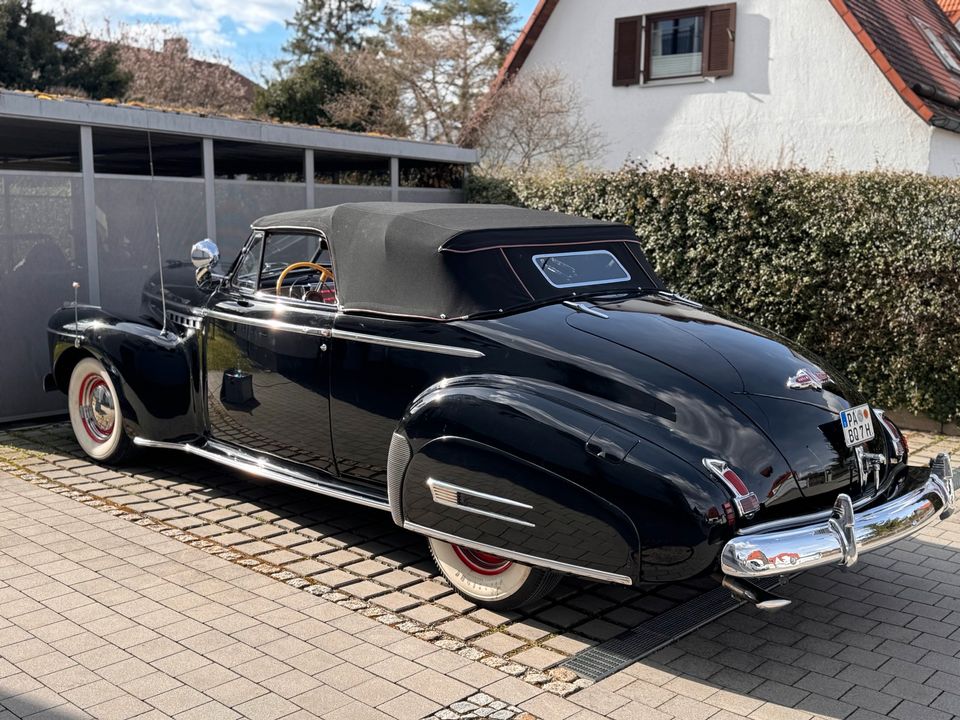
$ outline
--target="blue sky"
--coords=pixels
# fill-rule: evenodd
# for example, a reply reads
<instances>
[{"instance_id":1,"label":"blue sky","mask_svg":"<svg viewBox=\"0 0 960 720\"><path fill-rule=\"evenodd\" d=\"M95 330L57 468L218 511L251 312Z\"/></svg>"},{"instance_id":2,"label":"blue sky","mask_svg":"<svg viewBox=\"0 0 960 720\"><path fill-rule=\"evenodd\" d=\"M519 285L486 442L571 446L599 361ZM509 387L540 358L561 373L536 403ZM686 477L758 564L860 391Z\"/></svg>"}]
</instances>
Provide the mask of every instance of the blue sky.
<instances>
[{"instance_id":1,"label":"blue sky","mask_svg":"<svg viewBox=\"0 0 960 720\"><path fill-rule=\"evenodd\" d=\"M184 35L190 40L192 54L202 57L226 60L238 70L257 80L270 73L273 60L280 56L288 34L284 22L293 15L301 0L165 0L161 5L154 0L34 0L35 9L52 12L65 20L65 25L70 32L88 31L97 36L115 37L120 33L150 37ZM516 0L519 30L536 5L536 0Z\"/></svg>"}]
</instances>

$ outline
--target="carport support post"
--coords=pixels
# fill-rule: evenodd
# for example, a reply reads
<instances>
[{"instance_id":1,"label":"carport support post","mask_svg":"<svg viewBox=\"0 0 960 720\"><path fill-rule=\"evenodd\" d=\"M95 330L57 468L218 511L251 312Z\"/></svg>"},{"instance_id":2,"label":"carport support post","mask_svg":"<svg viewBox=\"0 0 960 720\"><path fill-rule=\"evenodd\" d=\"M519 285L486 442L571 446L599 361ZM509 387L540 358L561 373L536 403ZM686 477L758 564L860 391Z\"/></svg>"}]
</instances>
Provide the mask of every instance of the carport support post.
<instances>
[{"instance_id":1,"label":"carport support post","mask_svg":"<svg viewBox=\"0 0 960 720\"><path fill-rule=\"evenodd\" d=\"M216 208L214 155L213 138L203 138L202 145L204 192L206 219L206 233L208 238L216 241L217 237L216 224Z\"/></svg>"},{"instance_id":2,"label":"carport support post","mask_svg":"<svg viewBox=\"0 0 960 720\"><path fill-rule=\"evenodd\" d=\"M304 159L304 175L306 191L305 206L306 210L315 208L315 176L314 153L313 149L306 149Z\"/></svg>"},{"instance_id":3,"label":"carport support post","mask_svg":"<svg viewBox=\"0 0 960 720\"><path fill-rule=\"evenodd\" d=\"M80 130L80 138L82 185L83 190L87 264L88 273L87 282L87 294L88 302L93 305L100 305L100 290L98 248L97 225L97 209L95 196L94 158L91 126L81 125Z\"/></svg>"},{"instance_id":4,"label":"carport support post","mask_svg":"<svg viewBox=\"0 0 960 720\"><path fill-rule=\"evenodd\" d=\"M390 197L392 202L397 202L399 199L399 158L395 157L390 157Z\"/></svg>"}]
</instances>

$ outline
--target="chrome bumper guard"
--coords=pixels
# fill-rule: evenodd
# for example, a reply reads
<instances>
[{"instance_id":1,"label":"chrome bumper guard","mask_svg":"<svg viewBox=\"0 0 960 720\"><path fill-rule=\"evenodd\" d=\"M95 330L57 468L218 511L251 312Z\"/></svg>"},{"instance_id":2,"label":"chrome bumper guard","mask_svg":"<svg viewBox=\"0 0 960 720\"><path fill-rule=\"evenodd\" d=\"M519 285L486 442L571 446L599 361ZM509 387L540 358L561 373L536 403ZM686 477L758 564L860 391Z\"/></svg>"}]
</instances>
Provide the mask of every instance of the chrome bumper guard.
<instances>
[{"instance_id":1,"label":"chrome bumper guard","mask_svg":"<svg viewBox=\"0 0 960 720\"><path fill-rule=\"evenodd\" d=\"M727 542L721 553L721 569L726 575L749 578L779 576L823 565L853 566L861 553L868 552L906 537L938 519L945 519L953 513L955 498L954 478L949 454L943 453L931 462L929 476L894 499L860 513L855 513L852 499L846 494L839 495L832 511L826 519L818 518L783 530L741 535Z\"/></svg>"}]
</instances>

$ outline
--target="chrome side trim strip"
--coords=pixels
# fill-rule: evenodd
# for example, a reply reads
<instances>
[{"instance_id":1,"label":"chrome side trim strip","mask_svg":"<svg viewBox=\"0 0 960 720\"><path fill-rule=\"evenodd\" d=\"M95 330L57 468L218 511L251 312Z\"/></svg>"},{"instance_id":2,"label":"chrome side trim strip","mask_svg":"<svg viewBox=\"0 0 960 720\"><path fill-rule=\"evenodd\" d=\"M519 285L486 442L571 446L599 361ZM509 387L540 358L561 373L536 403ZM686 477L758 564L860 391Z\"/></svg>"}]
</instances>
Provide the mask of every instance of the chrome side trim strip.
<instances>
[{"instance_id":1,"label":"chrome side trim strip","mask_svg":"<svg viewBox=\"0 0 960 720\"><path fill-rule=\"evenodd\" d=\"M526 510L534 509L531 505L506 498L485 493L431 478L429 478L426 483L431 489L435 488L449 490L461 494L465 494L483 499L508 505Z\"/></svg>"},{"instance_id":2,"label":"chrome side trim strip","mask_svg":"<svg viewBox=\"0 0 960 720\"><path fill-rule=\"evenodd\" d=\"M508 499L465 488L436 480L428 477L426 484L430 490L434 501L438 504L458 509L463 511L528 527L537 527L534 523L498 513L477 508L462 504L459 496L466 495L526 510L532 510L533 506Z\"/></svg>"},{"instance_id":3,"label":"chrome side trim strip","mask_svg":"<svg viewBox=\"0 0 960 720\"><path fill-rule=\"evenodd\" d=\"M375 335L370 335L342 330L334 328L331 335L335 338L390 347L470 358L481 358L485 356L483 352L474 349L393 338Z\"/></svg>"},{"instance_id":4,"label":"chrome side trim strip","mask_svg":"<svg viewBox=\"0 0 960 720\"><path fill-rule=\"evenodd\" d=\"M439 540L490 553L525 564L554 570L600 581L632 586L633 580L625 575L574 565L469 540L450 534L439 531L411 522L403 522L404 529Z\"/></svg>"},{"instance_id":5,"label":"chrome side trim strip","mask_svg":"<svg viewBox=\"0 0 960 720\"><path fill-rule=\"evenodd\" d=\"M241 324L322 337L331 337L346 340L397 348L470 358L481 358L485 356L483 352L473 349L358 333L344 330L313 327L293 324L273 319L249 318L242 315L207 309L201 312L203 316Z\"/></svg>"},{"instance_id":6,"label":"chrome side trim strip","mask_svg":"<svg viewBox=\"0 0 960 720\"><path fill-rule=\"evenodd\" d=\"M260 327L275 330L330 338L331 330L327 328L320 328L294 324L272 319L250 318L237 314L233 314L209 309L202 312L203 316L235 323Z\"/></svg>"},{"instance_id":7,"label":"chrome side trim strip","mask_svg":"<svg viewBox=\"0 0 960 720\"><path fill-rule=\"evenodd\" d=\"M319 483L304 476L297 474L268 462L246 455L226 446L213 442L208 443L215 451L189 444L158 441L135 437L133 441L135 445L152 448L183 451L247 473L331 497L386 511L390 509L387 502L377 500Z\"/></svg>"}]
</instances>

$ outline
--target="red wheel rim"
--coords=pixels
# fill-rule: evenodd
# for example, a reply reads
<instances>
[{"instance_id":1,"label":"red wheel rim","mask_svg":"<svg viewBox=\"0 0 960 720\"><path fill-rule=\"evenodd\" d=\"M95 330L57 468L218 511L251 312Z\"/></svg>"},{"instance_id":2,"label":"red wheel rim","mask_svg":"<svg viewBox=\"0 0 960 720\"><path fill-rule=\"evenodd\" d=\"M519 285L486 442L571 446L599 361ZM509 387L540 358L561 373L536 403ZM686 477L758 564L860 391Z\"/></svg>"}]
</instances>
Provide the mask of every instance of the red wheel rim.
<instances>
[{"instance_id":1,"label":"red wheel rim","mask_svg":"<svg viewBox=\"0 0 960 720\"><path fill-rule=\"evenodd\" d=\"M504 572L512 565L512 561L493 554L456 545L452 545L453 550L462 563L471 570L480 574L490 576L498 575Z\"/></svg>"},{"instance_id":2,"label":"red wheel rim","mask_svg":"<svg viewBox=\"0 0 960 720\"><path fill-rule=\"evenodd\" d=\"M85 376L79 388L78 409L81 423L88 436L97 444L101 444L107 441L111 436L115 419L112 394L105 380L98 374L92 373Z\"/></svg>"}]
</instances>

